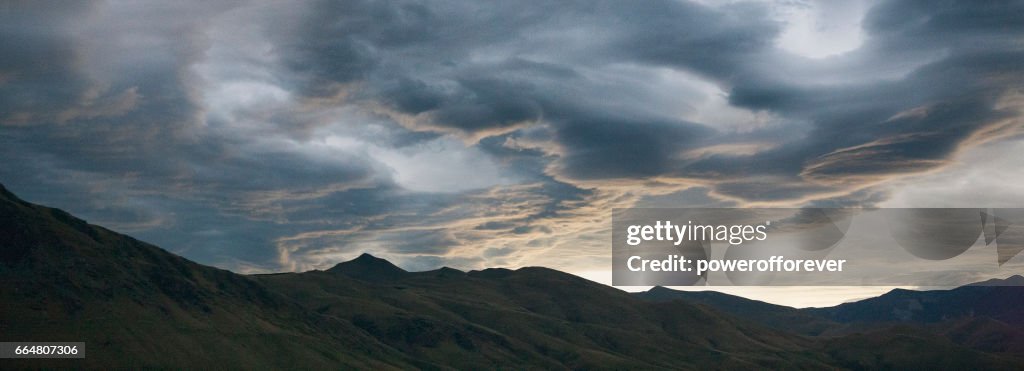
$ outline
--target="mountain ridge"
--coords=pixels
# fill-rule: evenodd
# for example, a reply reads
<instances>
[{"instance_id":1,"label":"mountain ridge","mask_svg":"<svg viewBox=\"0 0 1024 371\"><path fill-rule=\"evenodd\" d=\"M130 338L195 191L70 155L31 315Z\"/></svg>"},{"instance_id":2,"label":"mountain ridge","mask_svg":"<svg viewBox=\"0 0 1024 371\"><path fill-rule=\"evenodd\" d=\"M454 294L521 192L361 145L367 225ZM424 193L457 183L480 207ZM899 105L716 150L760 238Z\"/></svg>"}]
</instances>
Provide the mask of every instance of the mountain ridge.
<instances>
[{"instance_id":1,"label":"mountain ridge","mask_svg":"<svg viewBox=\"0 0 1024 371\"><path fill-rule=\"evenodd\" d=\"M489 368L621 368L676 369L712 368L942 367L941 360L923 356L902 358L876 346L871 339L842 337L827 341L766 326L704 305L677 301L649 302L620 290L549 268L491 269L466 272L450 269L410 273L368 253L324 271L254 275L241 275L189 261L150 244L89 224L62 211L31 204L0 188L0 283L0 341L86 341L89 357L83 360L4 360L3 368L340 368L404 369ZM919 335L901 335L914 347L944 349L962 362L988 368L1014 368L1021 360ZM956 335L992 348L978 327L994 335L1005 330L981 323L967 325ZM862 354L879 356L864 360Z\"/></svg>"},{"instance_id":2,"label":"mountain ridge","mask_svg":"<svg viewBox=\"0 0 1024 371\"><path fill-rule=\"evenodd\" d=\"M923 291L895 289L880 296L822 308L791 308L711 291L681 291L658 287L634 295L644 300L665 302L674 300L705 305L746 320L762 323L777 329L788 329L792 332L826 339L847 337L865 333L885 333L890 330L901 331L908 328L922 330L943 338L951 343L989 352L1006 354L1016 358L1024 358L1024 287L1012 285L1020 276L1015 275L1005 279L989 280L952 289Z\"/></svg>"}]
</instances>

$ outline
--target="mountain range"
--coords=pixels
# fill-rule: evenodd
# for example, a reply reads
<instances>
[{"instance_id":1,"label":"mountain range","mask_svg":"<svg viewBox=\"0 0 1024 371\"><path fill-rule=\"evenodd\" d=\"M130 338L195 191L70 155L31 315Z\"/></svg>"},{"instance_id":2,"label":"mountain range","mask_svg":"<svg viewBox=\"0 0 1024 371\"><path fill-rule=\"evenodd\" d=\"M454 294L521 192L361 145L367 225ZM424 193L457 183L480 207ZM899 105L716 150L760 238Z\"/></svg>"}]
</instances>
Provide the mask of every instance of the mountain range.
<instances>
[{"instance_id":1,"label":"mountain range","mask_svg":"<svg viewBox=\"0 0 1024 371\"><path fill-rule=\"evenodd\" d=\"M554 369L749 369L753 368L842 369L1019 369L1024 367L1024 289L1021 276L943 291L896 290L878 297L828 308L796 309L713 292L687 292L658 287L642 293L629 293L549 268L529 267L513 270L496 268L465 272L449 268L411 273L368 253L323 271L245 275L198 264L142 241L88 223L60 210L27 203L0 186L0 341L85 341L86 359L1 359L0 368L28 368L429 369L533 368Z\"/></svg>"}]
</instances>

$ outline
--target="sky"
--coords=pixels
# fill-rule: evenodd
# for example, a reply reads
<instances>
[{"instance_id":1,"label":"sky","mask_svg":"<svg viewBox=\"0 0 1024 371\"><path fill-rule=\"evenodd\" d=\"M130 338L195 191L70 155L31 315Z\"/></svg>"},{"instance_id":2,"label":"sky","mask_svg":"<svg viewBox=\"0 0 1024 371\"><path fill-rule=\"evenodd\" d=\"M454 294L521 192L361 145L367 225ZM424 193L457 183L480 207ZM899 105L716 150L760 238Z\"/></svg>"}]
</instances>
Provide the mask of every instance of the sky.
<instances>
[{"instance_id":1,"label":"sky","mask_svg":"<svg viewBox=\"0 0 1024 371\"><path fill-rule=\"evenodd\" d=\"M609 283L613 207L1024 207L1024 121L1024 2L1018 1L576 1L267 1L0 1L0 183L29 201L61 208L92 222L153 243L198 262L246 273L324 269L368 251L408 269L546 266ZM793 293L791 288L743 292L749 296L792 305L817 305L868 296L880 288Z\"/></svg>"}]
</instances>

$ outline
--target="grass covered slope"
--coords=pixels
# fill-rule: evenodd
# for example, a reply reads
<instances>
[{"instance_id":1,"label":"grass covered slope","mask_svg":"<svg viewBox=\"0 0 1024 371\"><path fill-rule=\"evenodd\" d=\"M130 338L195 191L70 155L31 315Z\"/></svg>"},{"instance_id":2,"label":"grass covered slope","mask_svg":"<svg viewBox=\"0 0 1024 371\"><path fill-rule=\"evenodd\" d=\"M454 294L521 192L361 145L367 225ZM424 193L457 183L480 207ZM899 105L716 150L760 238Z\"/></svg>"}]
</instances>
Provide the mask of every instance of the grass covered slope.
<instances>
[{"instance_id":1,"label":"grass covered slope","mask_svg":"<svg viewBox=\"0 0 1024 371\"><path fill-rule=\"evenodd\" d=\"M288 298L271 291L250 277L196 264L151 245L86 223L60 210L28 204L0 187L0 287L0 341L86 341L86 360L1 360L4 366L163 367L198 367L277 368L304 365L311 367L368 367L407 366L401 354L387 348L349 323L307 311Z\"/></svg>"},{"instance_id":2,"label":"grass covered slope","mask_svg":"<svg viewBox=\"0 0 1024 371\"><path fill-rule=\"evenodd\" d=\"M819 337L794 332L770 322L773 318L794 321L808 318L783 308L737 307L736 313L682 300L649 300L548 268L496 269L466 272L446 268L425 272L407 272L383 259L365 255L325 271L247 276L200 265L135 239L87 223L64 212L23 202L0 186L0 341L86 341L86 360L0 360L1 368L79 367L96 368L411 369L480 368L610 369L783 368L911 368L970 365L976 368L1014 368L1022 362L1000 355L1007 350L997 337L1010 331L1002 323L968 322L941 329L962 342L933 337L930 329L915 328L908 332ZM769 316L737 318L758 313Z\"/></svg>"},{"instance_id":3,"label":"grass covered slope","mask_svg":"<svg viewBox=\"0 0 1024 371\"><path fill-rule=\"evenodd\" d=\"M803 352L812 344L803 338L774 331L752 324L738 324L734 319L685 303L647 303L632 297L627 293L564 273L544 268L525 268L517 270L493 269L465 273L448 268L427 272L407 273L375 281L366 276L379 277L381 272L368 266L379 266L379 259L364 256L328 271L258 276L261 281L278 292L287 292L312 310L350 321L387 344L416 358L463 368L528 365L552 368L696 368L714 365L748 368L800 364L821 367L827 363L824 358Z\"/></svg>"},{"instance_id":4,"label":"grass covered slope","mask_svg":"<svg viewBox=\"0 0 1024 371\"><path fill-rule=\"evenodd\" d=\"M838 362L854 359L863 367L876 368L891 362L901 362L914 357L900 352L920 355L918 365L933 365L941 368L980 362L989 362L1006 365L1005 360L1019 368L1024 362L1024 317L1020 305L1024 299L1024 287L1018 286L1020 275L1003 280L994 280L949 290L918 291L898 289L877 297L825 308L809 308L799 309L776 305L711 291L680 291L659 287L633 295L644 300L659 302L677 301L707 306L747 321L764 324L780 330L812 336L825 344L826 353ZM930 358L921 355L935 355Z\"/></svg>"}]
</instances>

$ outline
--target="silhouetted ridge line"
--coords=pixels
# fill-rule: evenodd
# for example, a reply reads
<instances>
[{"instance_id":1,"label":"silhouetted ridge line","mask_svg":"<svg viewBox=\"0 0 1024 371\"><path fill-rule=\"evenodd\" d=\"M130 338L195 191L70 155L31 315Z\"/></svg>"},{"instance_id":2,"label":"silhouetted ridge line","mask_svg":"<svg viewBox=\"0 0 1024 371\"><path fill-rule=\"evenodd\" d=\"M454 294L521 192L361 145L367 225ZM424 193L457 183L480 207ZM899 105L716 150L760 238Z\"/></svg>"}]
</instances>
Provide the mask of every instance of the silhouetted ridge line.
<instances>
[{"instance_id":1,"label":"silhouetted ridge line","mask_svg":"<svg viewBox=\"0 0 1024 371\"><path fill-rule=\"evenodd\" d=\"M87 223L64 212L16 200L8 191L0 191L0 290L0 341L35 339L73 339L95 345L85 360L6 360L0 368L25 369L54 368L116 369L129 368L188 369L498 369L791 369L1021 369L1024 337L1012 320L1021 316L1020 287L973 287L915 294L924 296L867 306L870 313L891 313L915 302L927 310L912 314L912 319L961 317L952 322L916 326L912 321L896 329L873 323L864 325L827 321L828 313L788 308L717 293L674 293L668 289L651 290L670 300L640 300L644 295L629 293L556 270L539 267L462 272L448 267L426 272L408 272L383 259L366 254L325 271L263 275L242 275L198 264L141 241ZM968 303L971 307L955 308L952 303Z\"/></svg>"},{"instance_id":2,"label":"silhouetted ridge line","mask_svg":"<svg viewBox=\"0 0 1024 371\"><path fill-rule=\"evenodd\" d=\"M1024 286L1024 276L1018 275L1014 275L1005 279L992 279L967 285L968 286Z\"/></svg>"}]
</instances>

